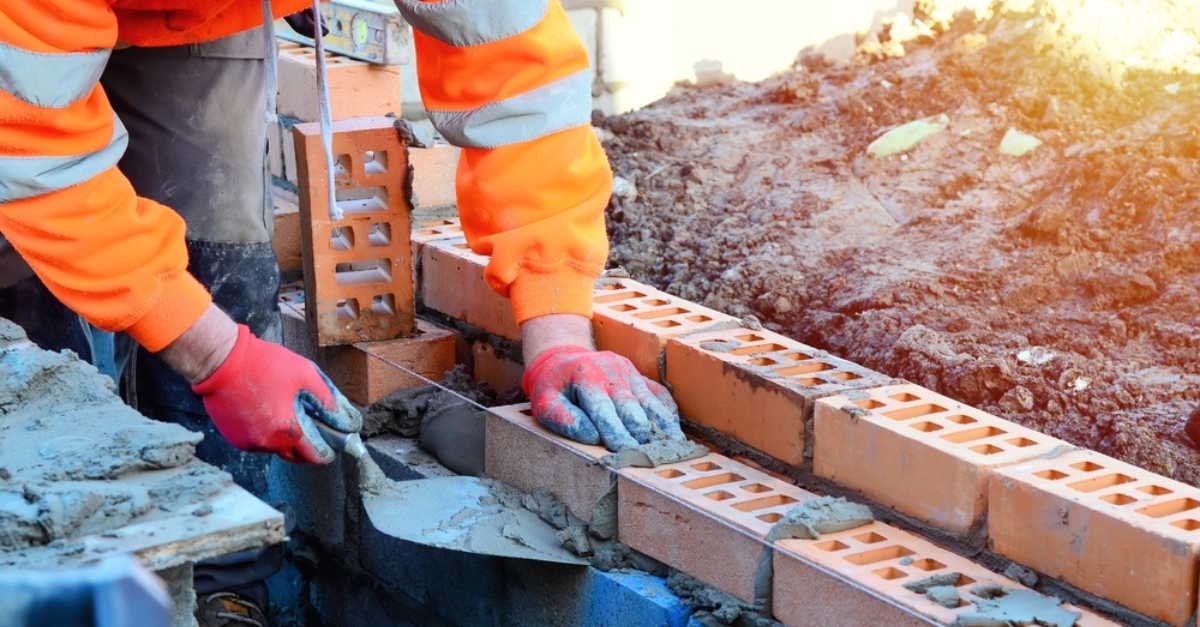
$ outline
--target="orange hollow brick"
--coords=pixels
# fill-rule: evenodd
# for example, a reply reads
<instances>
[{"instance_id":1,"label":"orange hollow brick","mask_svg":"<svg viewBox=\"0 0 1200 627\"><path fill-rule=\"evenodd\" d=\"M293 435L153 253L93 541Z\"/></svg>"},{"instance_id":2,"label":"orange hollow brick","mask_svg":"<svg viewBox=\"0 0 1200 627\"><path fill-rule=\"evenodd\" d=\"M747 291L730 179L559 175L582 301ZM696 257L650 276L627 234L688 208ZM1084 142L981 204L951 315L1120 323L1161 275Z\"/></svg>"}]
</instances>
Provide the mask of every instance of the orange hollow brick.
<instances>
[{"instance_id":1,"label":"orange hollow brick","mask_svg":"<svg viewBox=\"0 0 1200 627\"><path fill-rule=\"evenodd\" d=\"M970 407L916 385L906 384L850 392L817 400L814 416L814 474L857 490L877 502L951 532L964 536L986 511L990 469L1029 460L1069 444Z\"/></svg>"},{"instance_id":2,"label":"orange hollow brick","mask_svg":"<svg viewBox=\"0 0 1200 627\"><path fill-rule=\"evenodd\" d=\"M776 619L791 627L859 627L864 625L911 626L975 624L1009 624L1006 619L1016 616L1000 616L990 605L1003 605L1007 596L1018 608L1043 621L1035 624L1072 624L1078 627L1116 627L1114 623L1087 611L1040 594L911 533L878 521L861 527L822 535L819 539L789 539L777 541L773 558L772 611Z\"/></svg>"},{"instance_id":3,"label":"orange hollow brick","mask_svg":"<svg viewBox=\"0 0 1200 627\"><path fill-rule=\"evenodd\" d=\"M1200 555L1200 489L1152 473L1092 451L1076 451L995 470L997 477L991 484L988 527L992 550L1018 563L1177 627L1188 626L1197 606L1197 560Z\"/></svg>"},{"instance_id":4,"label":"orange hollow brick","mask_svg":"<svg viewBox=\"0 0 1200 627\"><path fill-rule=\"evenodd\" d=\"M895 382L892 378L838 358L776 333L739 327L691 334L668 339L666 350L666 376L682 415L691 420L714 428L790 465L801 467L806 461L808 421L812 418L813 404L817 399L856 389L876 387Z\"/></svg>"},{"instance_id":5,"label":"orange hollow brick","mask_svg":"<svg viewBox=\"0 0 1200 627\"><path fill-rule=\"evenodd\" d=\"M618 539L623 543L701 581L718 588L748 603L752 603L760 591L756 587L766 548L762 541L775 523L796 504L817 498L814 494L717 454L709 454L703 458L660 466L652 469L626 468L618 472Z\"/></svg>"},{"instance_id":6,"label":"orange hollow brick","mask_svg":"<svg viewBox=\"0 0 1200 627\"><path fill-rule=\"evenodd\" d=\"M641 374L656 381L660 380L659 363L668 338L697 331L718 323L737 323L733 317L677 298L649 286L624 278L603 277L595 281L593 324L596 345L601 350L608 350L624 356L631 361Z\"/></svg>"}]
</instances>

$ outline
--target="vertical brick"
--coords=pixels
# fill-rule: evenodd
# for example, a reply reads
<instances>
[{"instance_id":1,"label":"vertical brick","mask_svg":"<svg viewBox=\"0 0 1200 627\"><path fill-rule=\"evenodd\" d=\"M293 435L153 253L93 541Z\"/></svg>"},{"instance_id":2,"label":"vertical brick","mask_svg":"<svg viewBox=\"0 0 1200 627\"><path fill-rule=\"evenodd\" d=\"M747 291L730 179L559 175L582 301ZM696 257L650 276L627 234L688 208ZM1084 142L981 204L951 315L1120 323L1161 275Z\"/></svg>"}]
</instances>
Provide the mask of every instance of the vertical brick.
<instances>
[{"instance_id":1,"label":"vertical brick","mask_svg":"<svg viewBox=\"0 0 1200 627\"><path fill-rule=\"evenodd\" d=\"M342 121L334 123L333 144L337 201L344 214L336 224L330 220L326 185L325 159L318 123L297 124L293 129L298 148L301 224L305 250L305 278L308 318L319 346L411 336L416 330L410 210L403 192L407 172L405 146L389 118L380 117Z\"/></svg>"},{"instance_id":2,"label":"vertical brick","mask_svg":"<svg viewBox=\"0 0 1200 627\"><path fill-rule=\"evenodd\" d=\"M814 412L814 473L855 489L876 501L956 534L965 535L987 508L989 469L1017 463L1048 454L1056 448L1069 446L1064 442L991 415L915 385L907 384L851 392L818 400Z\"/></svg>"},{"instance_id":3,"label":"vertical brick","mask_svg":"<svg viewBox=\"0 0 1200 627\"><path fill-rule=\"evenodd\" d=\"M780 540L774 545L772 611L776 619L791 627L857 627L863 625L883 625L894 626L984 624L971 621L958 621L980 611L976 603L981 599L972 592L983 586L997 586L1013 591L1033 592L1019 584L908 532L877 522L859 528L827 534L816 540ZM902 586L940 575L952 580L957 573L953 585L961 599L958 608L948 608L934 602L923 593L914 592ZM1060 609L1082 614L1074 624L1080 627L1107 627L1115 624L1087 611L1063 603ZM1055 599L1046 601L1053 608Z\"/></svg>"},{"instance_id":4,"label":"vertical brick","mask_svg":"<svg viewBox=\"0 0 1200 627\"><path fill-rule=\"evenodd\" d=\"M327 51L325 57L331 112L334 120L401 114L401 92L399 67L366 63ZM314 48L286 41L279 41L277 112L309 123L319 120L316 78L316 57Z\"/></svg>"},{"instance_id":5,"label":"vertical brick","mask_svg":"<svg viewBox=\"0 0 1200 627\"><path fill-rule=\"evenodd\" d=\"M519 340L521 336L509 301L492 290L483 277L488 258L471 251L464 238L431 240L422 247L421 276L421 298L425 306L493 334L512 340Z\"/></svg>"},{"instance_id":6,"label":"vertical brick","mask_svg":"<svg viewBox=\"0 0 1200 627\"><path fill-rule=\"evenodd\" d=\"M427 147L410 147L409 159L413 169L413 204L417 210L424 211L457 204L456 187L456 172L459 154L459 149L449 144L435 144Z\"/></svg>"},{"instance_id":7,"label":"vertical brick","mask_svg":"<svg viewBox=\"0 0 1200 627\"><path fill-rule=\"evenodd\" d=\"M472 347L472 365L473 379L478 382L483 382L502 395L506 395L515 390L520 388L524 370L524 366L501 354L491 345L485 342L477 341Z\"/></svg>"},{"instance_id":8,"label":"vertical brick","mask_svg":"<svg viewBox=\"0 0 1200 627\"><path fill-rule=\"evenodd\" d=\"M773 524L798 503L817 497L813 494L717 454L711 454L703 458L649 469L633 468L620 470L618 478L618 539L630 547L749 603L755 601L755 585L765 548L763 541Z\"/></svg>"},{"instance_id":9,"label":"vertical brick","mask_svg":"<svg viewBox=\"0 0 1200 627\"><path fill-rule=\"evenodd\" d=\"M720 322L735 323L736 318L674 297L664 292L629 279L602 277L595 282L593 324L595 340L598 348L615 352L628 358L643 375L656 381L660 380L659 361L668 338L697 331Z\"/></svg>"},{"instance_id":10,"label":"vertical brick","mask_svg":"<svg viewBox=\"0 0 1200 627\"><path fill-rule=\"evenodd\" d=\"M554 435L535 421L529 409L529 403L491 408L487 416L487 431L485 455L485 471L487 475L527 493L545 489L554 494L574 516L586 522L591 520L593 506L610 488L614 480L607 468L596 463L597 459L608 453L604 447L581 444Z\"/></svg>"},{"instance_id":11,"label":"vertical brick","mask_svg":"<svg viewBox=\"0 0 1200 627\"><path fill-rule=\"evenodd\" d=\"M734 328L693 334L668 339L666 350L666 375L683 416L716 429L788 464L799 466L805 463L807 422L811 420L814 400L856 389L877 387L894 382L891 378L769 331Z\"/></svg>"},{"instance_id":12,"label":"vertical brick","mask_svg":"<svg viewBox=\"0 0 1200 627\"><path fill-rule=\"evenodd\" d=\"M1197 557L1200 553L1200 489L1151 473L1092 451L1077 451L994 470L998 477L991 482L988 524L993 550L1019 563L1150 616L1180 627L1188 623L1197 606Z\"/></svg>"},{"instance_id":13,"label":"vertical brick","mask_svg":"<svg viewBox=\"0 0 1200 627\"><path fill-rule=\"evenodd\" d=\"M282 197L274 196L274 229L272 237L272 246L276 255L280 269L284 271L291 270L303 270L302 240L299 209L298 205Z\"/></svg>"}]
</instances>

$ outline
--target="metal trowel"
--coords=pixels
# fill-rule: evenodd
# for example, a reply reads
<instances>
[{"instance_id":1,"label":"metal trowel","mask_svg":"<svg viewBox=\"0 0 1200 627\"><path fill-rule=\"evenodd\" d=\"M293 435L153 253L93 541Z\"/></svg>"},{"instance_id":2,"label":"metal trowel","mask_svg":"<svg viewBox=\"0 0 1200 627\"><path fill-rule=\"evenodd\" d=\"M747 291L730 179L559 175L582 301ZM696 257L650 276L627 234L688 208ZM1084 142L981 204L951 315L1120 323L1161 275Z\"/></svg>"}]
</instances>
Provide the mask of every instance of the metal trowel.
<instances>
[{"instance_id":1,"label":"metal trowel","mask_svg":"<svg viewBox=\"0 0 1200 627\"><path fill-rule=\"evenodd\" d=\"M356 460L363 505L373 526L382 533L407 541L433 547L478 554L565 564L587 565L587 561L562 548L555 529L532 512L518 505L505 505L493 480L462 476L400 481L389 480L372 459L358 434L338 431L317 420L317 424L326 442L332 447Z\"/></svg>"}]
</instances>

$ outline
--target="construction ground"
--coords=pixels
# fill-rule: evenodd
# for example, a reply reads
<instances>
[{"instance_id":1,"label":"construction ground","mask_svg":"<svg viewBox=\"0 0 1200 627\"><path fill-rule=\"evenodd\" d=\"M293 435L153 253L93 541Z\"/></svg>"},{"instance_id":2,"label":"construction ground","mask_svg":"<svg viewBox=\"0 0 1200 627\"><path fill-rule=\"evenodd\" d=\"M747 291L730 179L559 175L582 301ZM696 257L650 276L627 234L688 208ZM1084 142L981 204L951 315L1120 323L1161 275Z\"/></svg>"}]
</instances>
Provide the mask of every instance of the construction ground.
<instances>
[{"instance_id":1,"label":"construction ground","mask_svg":"<svg viewBox=\"0 0 1200 627\"><path fill-rule=\"evenodd\" d=\"M406 142L384 114L401 112L422 128L409 65L388 68L345 59L331 66L340 201L376 208L338 223L320 211L319 137L309 94L312 49L281 39L279 123L269 138L277 198L275 245L286 280L280 301L285 345L317 362L365 414L369 473L347 458L321 468L271 461L271 502L290 506L286 517L191 456L200 436L145 420L118 401L106 379L72 357L37 350L11 325L0 326L0 590L18 577L45 576L130 555L167 584L171 625L192 625L192 566L204 559L284 541L284 565L270 581L272 624L287 626L858 626L862 625L1195 627L1200 593L1200 456L1183 427L1200 400L1200 80L1200 5L1182 0L850 1L820 8L765 0L731 10L728 2L564 2L596 62L594 125L617 177L609 209L610 271L595 283L596 341L671 387L699 457L617 456L552 436L532 419L520 391L520 336L506 303L482 284L485 258L468 251L454 213L454 147ZM518 511L501 532L530 555L500 558L454 534L476 511L395 508L406 486L470 475L488 477L477 507ZM481 406L452 421L444 408L463 402L424 377ZM405 271L375 274L379 255L402 260ZM406 537L421 515L445 521Z\"/></svg>"}]
</instances>

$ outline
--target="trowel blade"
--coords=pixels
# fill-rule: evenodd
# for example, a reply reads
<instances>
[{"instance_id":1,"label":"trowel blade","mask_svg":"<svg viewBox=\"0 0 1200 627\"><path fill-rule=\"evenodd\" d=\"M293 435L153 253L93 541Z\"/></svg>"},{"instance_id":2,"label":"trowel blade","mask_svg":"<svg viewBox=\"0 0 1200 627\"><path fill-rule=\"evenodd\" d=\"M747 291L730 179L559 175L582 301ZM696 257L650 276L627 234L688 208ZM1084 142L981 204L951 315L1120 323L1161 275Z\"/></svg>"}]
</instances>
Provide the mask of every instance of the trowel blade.
<instances>
[{"instance_id":1,"label":"trowel blade","mask_svg":"<svg viewBox=\"0 0 1200 627\"><path fill-rule=\"evenodd\" d=\"M587 561L565 550L557 538L555 529L524 508L505 506L497 500L485 482L477 478L456 476L404 481L383 481L362 493L364 506L373 526L381 532L400 539L429 546L472 553L567 564L587 565Z\"/></svg>"}]
</instances>

